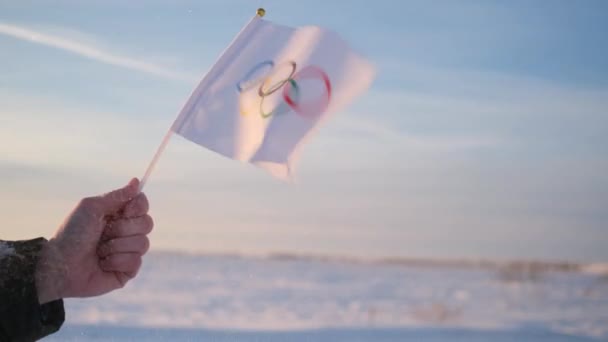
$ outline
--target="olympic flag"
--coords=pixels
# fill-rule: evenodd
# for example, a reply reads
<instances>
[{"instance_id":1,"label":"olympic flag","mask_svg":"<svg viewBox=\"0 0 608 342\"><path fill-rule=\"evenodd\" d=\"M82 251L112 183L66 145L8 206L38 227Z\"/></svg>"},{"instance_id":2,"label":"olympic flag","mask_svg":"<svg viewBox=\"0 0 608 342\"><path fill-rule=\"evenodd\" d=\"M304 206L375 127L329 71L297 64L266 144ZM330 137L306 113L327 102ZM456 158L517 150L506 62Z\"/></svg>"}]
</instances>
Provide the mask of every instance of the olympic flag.
<instances>
[{"instance_id":1,"label":"olympic flag","mask_svg":"<svg viewBox=\"0 0 608 342\"><path fill-rule=\"evenodd\" d=\"M285 180L292 179L297 153L303 143L331 113L341 110L370 86L375 74L374 69L368 61L351 50L337 34L318 27L292 28L275 24L255 16L236 37L196 88L173 124L172 131L193 142L227 157L254 164L266 170L276 177Z\"/></svg>"}]
</instances>

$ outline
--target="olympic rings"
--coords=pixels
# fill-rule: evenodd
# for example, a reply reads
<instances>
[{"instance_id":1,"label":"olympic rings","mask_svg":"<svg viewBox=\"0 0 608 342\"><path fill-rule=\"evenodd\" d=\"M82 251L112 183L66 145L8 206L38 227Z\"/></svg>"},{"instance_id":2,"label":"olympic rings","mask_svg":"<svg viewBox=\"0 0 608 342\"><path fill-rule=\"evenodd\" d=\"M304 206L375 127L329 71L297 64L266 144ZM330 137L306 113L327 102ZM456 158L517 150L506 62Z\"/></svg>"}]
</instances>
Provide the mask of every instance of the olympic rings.
<instances>
[{"instance_id":1,"label":"olympic rings","mask_svg":"<svg viewBox=\"0 0 608 342\"><path fill-rule=\"evenodd\" d=\"M311 119L324 112L327 108L330 102L332 89L330 80L328 76L321 68L311 65L307 66L296 72L297 66L294 61L290 61L282 63L276 68L274 61L268 60L256 64L236 86L238 92L241 93L247 92L259 84L259 86L257 94L260 98L259 112L262 118L267 118L271 116L287 113L291 107L300 116ZM298 79L313 79L318 78L322 80L325 87L325 95L321 101L314 104L303 105L299 103L300 95L300 88L297 82ZM287 106L279 105L269 112L265 112L263 106L265 98L275 93L283 87L282 98ZM276 73L276 69L286 64L292 67L288 77L271 85L265 89L271 79L271 76ZM265 67L269 69L265 73L253 79L251 79L258 71ZM241 115L247 115L248 111L244 109L241 103L240 108Z\"/></svg>"}]
</instances>

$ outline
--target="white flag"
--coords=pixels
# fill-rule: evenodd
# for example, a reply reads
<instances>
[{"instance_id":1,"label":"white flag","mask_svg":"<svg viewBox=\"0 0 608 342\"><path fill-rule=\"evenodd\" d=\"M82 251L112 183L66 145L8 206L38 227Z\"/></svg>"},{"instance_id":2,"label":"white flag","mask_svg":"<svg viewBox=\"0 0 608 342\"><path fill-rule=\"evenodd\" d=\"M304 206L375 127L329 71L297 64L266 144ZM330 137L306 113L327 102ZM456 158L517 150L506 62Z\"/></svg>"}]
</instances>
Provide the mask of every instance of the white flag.
<instances>
[{"instance_id":1,"label":"white flag","mask_svg":"<svg viewBox=\"0 0 608 342\"><path fill-rule=\"evenodd\" d=\"M309 26L296 29L271 23L256 16L238 35L197 87L180 113L172 128L174 132L191 141L230 158L254 164L268 171L274 176L284 180L292 179L297 152L307 138L331 113L342 109L370 86L375 74L374 69L369 62L351 50L346 43L336 34L318 27Z\"/></svg>"}]
</instances>

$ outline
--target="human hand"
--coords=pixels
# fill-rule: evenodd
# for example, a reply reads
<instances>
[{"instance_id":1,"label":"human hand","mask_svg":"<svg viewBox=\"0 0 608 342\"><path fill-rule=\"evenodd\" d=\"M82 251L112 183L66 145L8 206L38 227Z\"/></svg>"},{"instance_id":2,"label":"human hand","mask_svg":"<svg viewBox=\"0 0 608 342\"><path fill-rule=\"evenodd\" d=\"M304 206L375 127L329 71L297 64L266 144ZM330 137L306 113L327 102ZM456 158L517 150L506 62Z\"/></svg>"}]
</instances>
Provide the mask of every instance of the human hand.
<instances>
[{"instance_id":1,"label":"human hand","mask_svg":"<svg viewBox=\"0 0 608 342\"><path fill-rule=\"evenodd\" d=\"M61 298L98 296L123 287L131 278L135 277L142 263L142 257L149 248L149 241L146 235L150 233L153 227L152 218L147 214L149 206L146 196L142 193L138 193L139 181L134 178L127 186L101 196L85 198L78 205L55 234L42 249L36 271L36 284L41 304Z\"/></svg>"}]
</instances>

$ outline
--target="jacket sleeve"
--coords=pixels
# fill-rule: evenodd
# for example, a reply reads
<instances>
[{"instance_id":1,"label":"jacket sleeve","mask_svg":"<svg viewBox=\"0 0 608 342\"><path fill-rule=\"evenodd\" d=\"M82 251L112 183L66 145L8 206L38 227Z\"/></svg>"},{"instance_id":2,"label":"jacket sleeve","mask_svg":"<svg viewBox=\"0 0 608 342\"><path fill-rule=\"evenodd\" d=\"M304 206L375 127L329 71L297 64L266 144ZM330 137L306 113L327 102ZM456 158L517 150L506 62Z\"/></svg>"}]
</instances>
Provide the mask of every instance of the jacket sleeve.
<instances>
[{"instance_id":1,"label":"jacket sleeve","mask_svg":"<svg viewBox=\"0 0 608 342\"><path fill-rule=\"evenodd\" d=\"M39 304L35 280L35 272L40 250L46 240L42 238L32 240L22 241L0 241L0 341L34 341L42 338L59 330L64 321L65 315L62 299L41 305Z\"/></svg>"}]
</instances>

